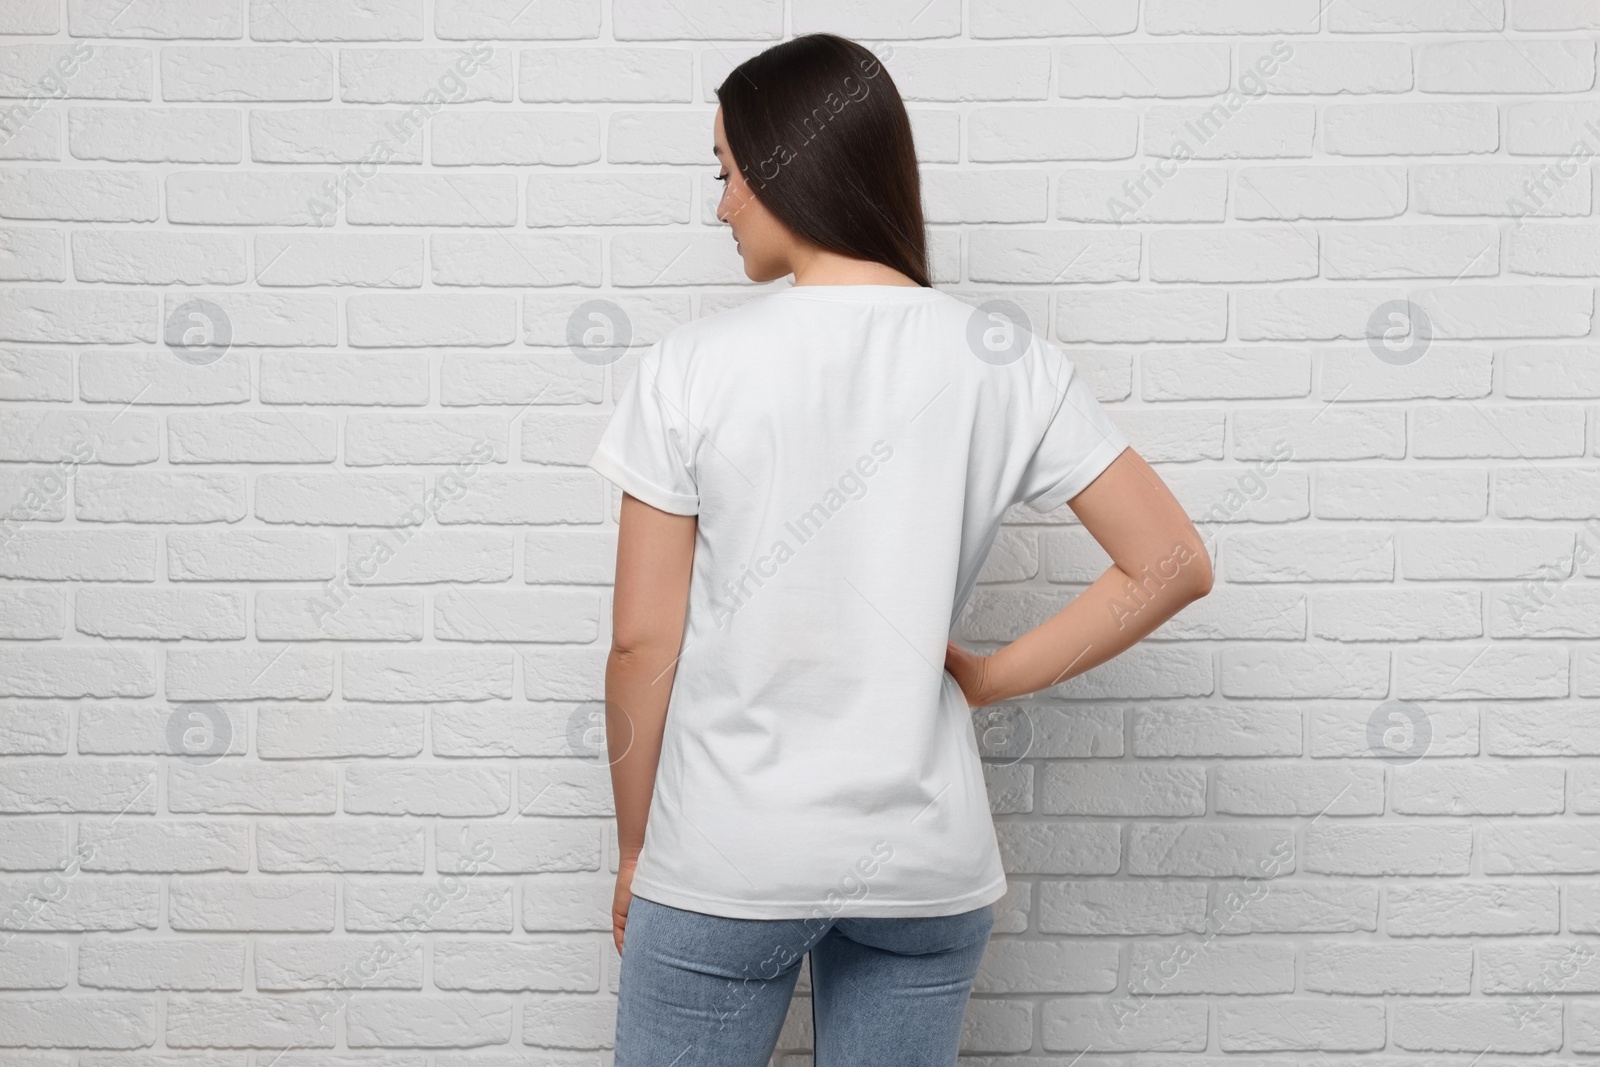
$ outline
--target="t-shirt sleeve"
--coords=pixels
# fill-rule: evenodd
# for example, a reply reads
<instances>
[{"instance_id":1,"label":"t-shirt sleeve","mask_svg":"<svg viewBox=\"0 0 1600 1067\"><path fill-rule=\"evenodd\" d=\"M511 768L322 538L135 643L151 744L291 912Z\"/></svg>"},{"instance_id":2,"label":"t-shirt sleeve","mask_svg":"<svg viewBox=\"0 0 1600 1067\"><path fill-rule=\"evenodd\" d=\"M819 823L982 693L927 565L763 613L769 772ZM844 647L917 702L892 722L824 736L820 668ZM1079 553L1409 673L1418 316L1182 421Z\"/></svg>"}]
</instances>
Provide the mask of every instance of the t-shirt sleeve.
<instances>
[{"instance_id":1,"label":"t-shirt sleeve","mask_svg":"<svg viewBox=\"0 0 1600 1067\"><path fill-rule=\"evenodd\" d=\"M1051 511L1084 490L1131 444L1126 434L1112 419L1074 365L1056 350L1049 353L1057 362L1055 374L1042 376L1055 380L1044 385L1056 389L1065 375L1066 385L1023 476L1018 497L1039 513Z\"/></svg>"},{"instance_id":2,"label":"t-shirt sleeve","mask_svg":"<svg viewBox=\"0 0 1600 1067\"><path fill-rule=\"evenodd\" d=\"M629 383L620 391L613 414L588 465L628 494L660 510L683 515L699 514L699 496L690 444L689 425L680 399L669 396L661 375L661 347L659 341L645 351Z\"/></svg>"}]
</instances>

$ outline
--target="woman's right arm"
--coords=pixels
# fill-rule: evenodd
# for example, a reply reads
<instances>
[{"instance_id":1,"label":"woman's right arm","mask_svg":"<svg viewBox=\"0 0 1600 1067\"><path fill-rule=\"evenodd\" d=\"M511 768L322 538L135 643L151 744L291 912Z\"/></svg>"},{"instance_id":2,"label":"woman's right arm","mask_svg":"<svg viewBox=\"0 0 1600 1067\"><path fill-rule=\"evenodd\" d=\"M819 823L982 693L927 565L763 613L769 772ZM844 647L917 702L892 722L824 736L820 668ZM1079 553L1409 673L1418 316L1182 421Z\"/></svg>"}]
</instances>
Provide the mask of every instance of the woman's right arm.
<instances>
[{"instance_id":1,"label":"woman's right arm","mask_svg":"<svg viewBox=\"0 0 1600 1067\"><path fill-rule=\"evenodd\" d=\"M1115 657L1155 630L1184 607L1209 593L1213 579L1209 553L1192 522L1157 473L1130 447L1067 504L1111 558L1112 566L1056 615L991 655L974 654L951 642L947 647L946 668L957 679L971 706L985 706L1049 688Z\"/></svg>"}]
</instances>

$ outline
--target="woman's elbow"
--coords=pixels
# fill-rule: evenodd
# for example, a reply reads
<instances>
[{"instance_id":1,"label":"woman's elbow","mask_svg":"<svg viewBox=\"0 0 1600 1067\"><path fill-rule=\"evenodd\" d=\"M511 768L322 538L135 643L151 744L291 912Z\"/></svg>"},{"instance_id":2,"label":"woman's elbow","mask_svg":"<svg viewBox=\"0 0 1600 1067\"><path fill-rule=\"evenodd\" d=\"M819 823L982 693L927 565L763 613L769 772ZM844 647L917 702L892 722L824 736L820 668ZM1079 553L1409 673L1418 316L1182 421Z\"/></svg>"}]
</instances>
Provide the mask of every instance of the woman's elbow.
<instances>
[{"instance_id":1,"label":"woman's elbow","mask_svg":"<svg viewBox=\"0 0 1600 1067\"><path fill-rule=\"evenodd\" d=\"M1202 546L1195 553L1188 570L1190 579L1187 585L1191 601L1200 599L1209 594L1213 586L1213 569L1209 555Z\"/></svg>"},{"instance_id":2,"label":"woman's elbow","mask_svg":"<svg viewBox=\"0 0 1600 1067\"><path fill-rule=\"evenodd\" d=\"M634 629L614 629L610 646L610 654L620 663L654 662L665 656L670 658L681 639L681 632L671 632L646 628Z\"/></svg>"}]
</instances>

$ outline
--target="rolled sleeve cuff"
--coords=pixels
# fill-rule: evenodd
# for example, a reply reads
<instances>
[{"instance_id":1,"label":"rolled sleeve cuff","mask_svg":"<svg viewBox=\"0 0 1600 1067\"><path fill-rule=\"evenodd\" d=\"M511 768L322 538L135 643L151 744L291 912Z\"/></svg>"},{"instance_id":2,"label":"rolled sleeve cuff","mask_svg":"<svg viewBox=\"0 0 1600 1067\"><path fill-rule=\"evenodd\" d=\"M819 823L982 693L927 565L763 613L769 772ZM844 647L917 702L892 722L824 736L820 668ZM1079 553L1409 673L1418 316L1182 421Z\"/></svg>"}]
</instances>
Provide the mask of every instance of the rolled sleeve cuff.
<instances>
[{"instance_id":1,"label":"rolled sleeve cuff","mask_svg":"<svg viewBox=\"0 0 1600 1067\"><path fill-rule=\"evenodd\" d=\"M652 483L626 467L615 457L604 451L597 451L588 463L589 467L630 495L662 511L682 515L698 515L698 497L670 491Z\"/></svg>"},{"instance_id":2,"label":"rolled sleeve cuff","mask_svg":"<svg viewBox=\"0 0 1600 1067\"><path fill-rule=\"evenodd\" d=\"M1131 443L1124 433L1118 432L1101 441L1072 471L1050 488L1025 503L1037 513L1048 513L1072 498L1093 482Z\"/></svg>"}]
</instances>

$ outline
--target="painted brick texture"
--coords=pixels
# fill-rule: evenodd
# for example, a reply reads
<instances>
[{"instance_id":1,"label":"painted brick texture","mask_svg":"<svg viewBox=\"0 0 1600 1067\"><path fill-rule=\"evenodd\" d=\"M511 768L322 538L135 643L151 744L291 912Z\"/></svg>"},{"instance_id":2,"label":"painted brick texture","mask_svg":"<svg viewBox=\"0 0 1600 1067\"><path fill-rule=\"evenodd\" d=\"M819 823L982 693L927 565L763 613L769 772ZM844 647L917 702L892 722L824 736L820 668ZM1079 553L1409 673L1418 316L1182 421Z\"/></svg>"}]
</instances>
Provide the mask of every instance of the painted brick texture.
<instances>
[{"instance_id":1,"label":"painted brick texture","mask_svg":"<svg viewBox=\"0 0 1600 1067\"><path fill-rule=\"evenodd\" d=\"M905 96L919 145L935 282L964 300L1007 299L1064 348L1197 522L1215 558L1215 590L1122 657L1027 701L974 713L1010 886L968 1012L962 1061L971 1066L1231 1062L1311 1065L1349 1052L1420 1065L1447 1054L1600 1054L1600 336L1598 6L1591 0L943 0L909 5L625 0L557 5L505 0L9 0L0 6L0 919L0 1063L36 1066L175 1063L318 1067L609 1064L618 968L607 917L616 855L600 721L618 494L584 465L641 348L679 324L747 300L750 290L715 213L714 88L734 64L791 34L827 29L871 44ZM1010 515L955 636L990 649L1048 617L1110 563L1066 507ZM803 978L774 1063L809 1064L809 987Z\"/></svg>"}]
</instances>

